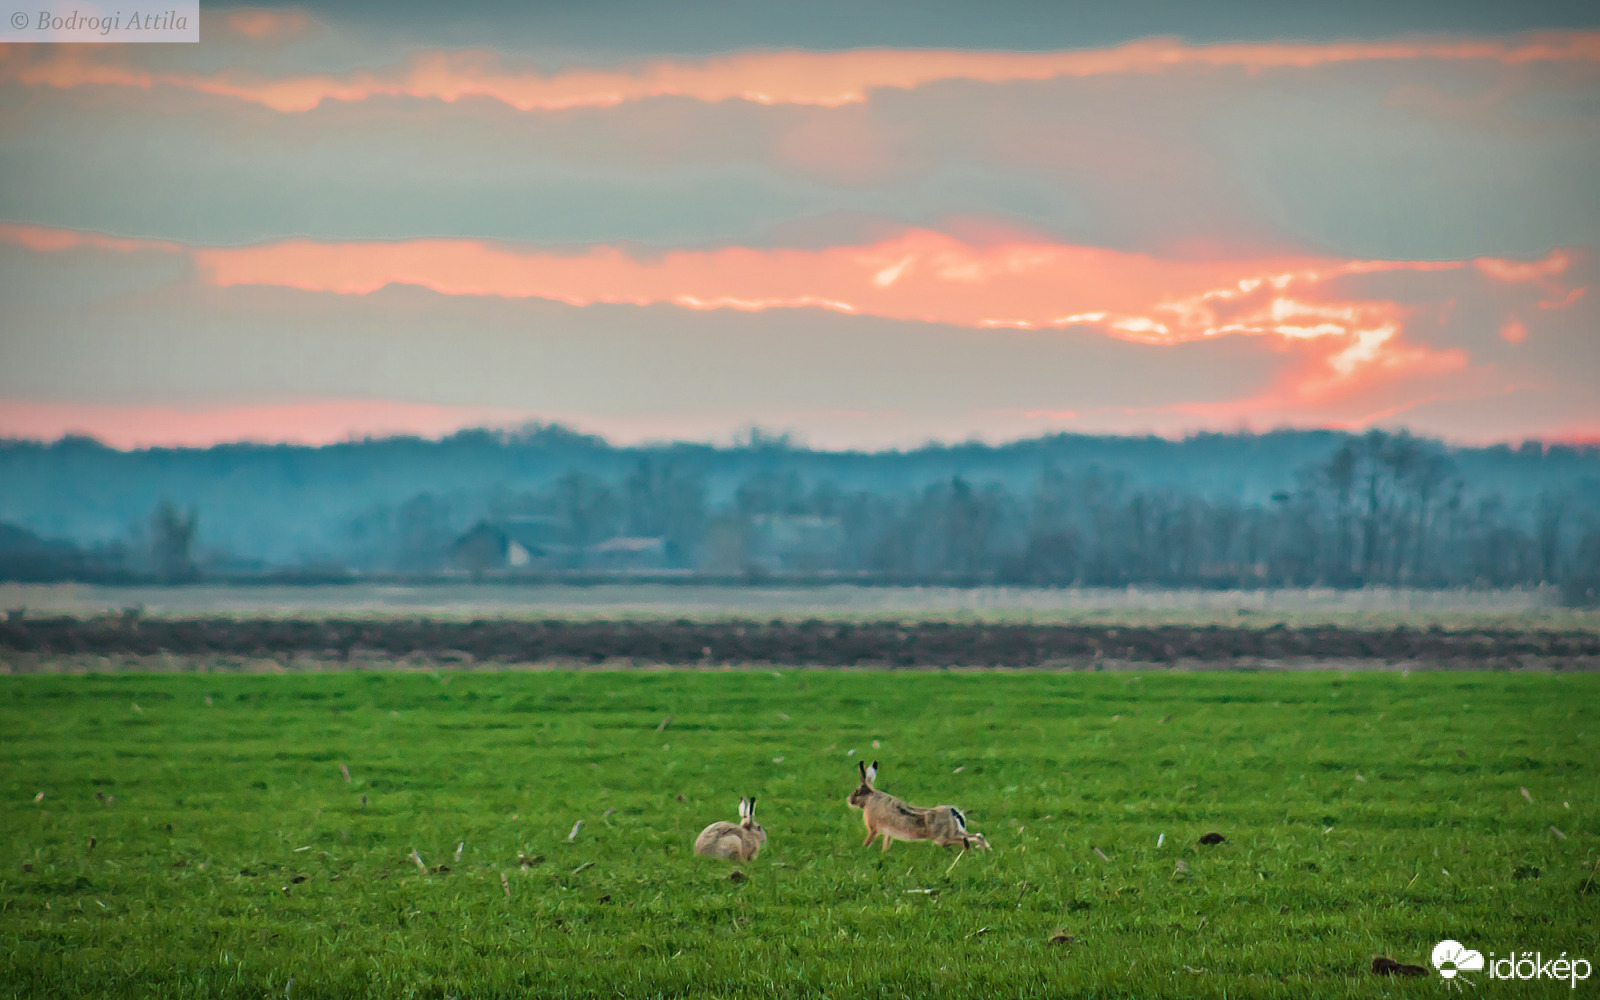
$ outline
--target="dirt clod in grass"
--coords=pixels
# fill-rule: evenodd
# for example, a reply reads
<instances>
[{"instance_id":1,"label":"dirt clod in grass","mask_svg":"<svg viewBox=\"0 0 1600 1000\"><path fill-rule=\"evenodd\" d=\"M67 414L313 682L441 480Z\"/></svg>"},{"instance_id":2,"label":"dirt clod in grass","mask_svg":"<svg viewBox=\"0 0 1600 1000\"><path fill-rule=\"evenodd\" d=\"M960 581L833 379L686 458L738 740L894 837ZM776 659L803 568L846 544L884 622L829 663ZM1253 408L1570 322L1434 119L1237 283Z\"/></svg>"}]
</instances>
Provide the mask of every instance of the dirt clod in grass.
<instances>
[{"instance_id":1,"label":"dirt clod in grass","mask_svg":"<svg viewBox=\"0 0 1600 1000\"><path fill-rule=\"evenodd\" d=\"M1427 969L1422 966L1404 964L1384 956L1375 956L1372 961L1371 972L1376 975L1416 977L1424 977L1428 975Z\"/></svg>"},{"instance_id":2,"label":"dirt clod in grass","mask_svg":"<svg viewBox=\"0 0 1600 1000\"><path fill-rule=\"evenodd\" d=\"M728 877L731 882L738 883L742 883L748 880L748 876L743 872L739 870L735 870L730 873Z\"/></svg>"},{"instance_id":3,"label":"dirt clod in grass","mask_svg":"<svg viewBox=\"0 0 1600 1000\"><path fill-rule=\"evenodd\" d=\"M543 863L546 858L542 855L535 855L531 856L523 854L519 854L518 861L520 867L525 870L536 865Z\"/></svg>"},{"instance_id":4,"label":"dirt clod in grass","mask_svg":"<svg viewBox=\"0 0 1600 1000\"><path fill-rule=\"evenodd\" d=\"M1054 946L1059 946L1073 943L1077 938L1061 929L1057 929L1048 940L1048 944Z\"/></svg>"},{"instance_id":5,"label":"dirt clod in grass","mask_svg":"<svg viewBox=\"0 0 1600 1000\"><path fill-rule=\"evenodd\" d=\"M688 801L683 794L680 793L676 795L676 800L680 803L685 803Z\"/></svg>"},{"instance_id":6,"label":"dirt clod in grass","mask_svg":"<svg viewBox=\"0 0 1600 1000\"><path fill-rule=\"evenodd\" d=\"M1282 906L1280 906L1279 915L1287 915L1289 912L1289 908L1286 904Z\"/></svg>"},{"instance_id":7,"label":"dirt clod in grass","mask_svg":"<svg viewBox=\"0 0 1600 1000\"><path fill-rule=\"evenodd\" d=\"M1205 834L1199 838L1198 844L1210 846L1225 843L1227 838L1217 832L1213 831Z\"/></svg>"},{"instance_id":8,"label":"dirt clod in grass","mask_svg":"<svg viewBox=\"0 0 1600 1000\"><path fill-rule=\"evenodd\" d=\"M26 873L30 873L33 871L33 867L31 863L23 863L22 870Z\"/></svg>"},{"instance_id":9,"label":"dirt clod in grass","mask_svg":"<svg viewBox=\"0 0 1600 1000\"><path fill-rule=\"evenodd\" d=\"M597 899L597 903L603 904L607 903L611 900L611 896L608 894L602 894Z\"/></svg>"},{"instance_id":10,"label":"dirt clod in grass","mask_svg":"<svg viewBox=\"0 0 1600 1000\"><path fill-rule=\"evenodd\" d=\"M1535 866L1519 865L1513 871L1513 878L1517 880L1536 879L1540 878L1541 874L1541 869Z\"/></svg>"},{"instance_id":11,"label":"dirt clod in grass","mask_svg":"<svg viewBox=\"0 0 1600 1000\"><path fill-rule=\"evenodd\" d=\"M97 838L91 835L87 840L87 851L92 852L97 843Z\"/></svg>"},{"instance_id":12,"label":"dirt clod in grass","mask_svg":"<svg viewBox=\"0 0 1600 1000\"><path fill-rule=\"evenodd\" d=\"M304 875L297 875L290 879L290 884L299 884L308 880L308 877Z\"/></svg>"}]
</instances>

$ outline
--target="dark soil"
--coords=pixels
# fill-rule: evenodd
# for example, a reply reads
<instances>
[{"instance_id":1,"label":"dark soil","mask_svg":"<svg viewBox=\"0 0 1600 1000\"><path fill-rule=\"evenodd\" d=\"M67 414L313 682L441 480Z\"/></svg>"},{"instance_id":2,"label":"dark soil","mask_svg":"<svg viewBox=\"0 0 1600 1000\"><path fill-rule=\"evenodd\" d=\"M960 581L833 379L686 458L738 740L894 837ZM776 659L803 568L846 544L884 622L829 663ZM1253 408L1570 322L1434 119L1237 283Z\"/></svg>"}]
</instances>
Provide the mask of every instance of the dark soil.
<instances>
[{"instance_id":1,"label":"dark soil","mask_svg":"<svg viewBox=\"0 0 1600 1000\"><path fill-rule=\"evenodd\" d=\"M85 619L13 616L0 623L0 656L36 658L67 656L222 656L264 658L309 657L335 661L418 658L447 663L548 661L589 664L623 661L666 665L787 664L897 668L980 667L1094 667L1121 665L1287 665L1318 660L1433 666L1577 669L1600 668L1600 632L1477 628L1464 630L1342 627L1100 626L808 621L557 621L384 619L380 620L174 619L119 615Z\"/></svg>"}]
</instances>

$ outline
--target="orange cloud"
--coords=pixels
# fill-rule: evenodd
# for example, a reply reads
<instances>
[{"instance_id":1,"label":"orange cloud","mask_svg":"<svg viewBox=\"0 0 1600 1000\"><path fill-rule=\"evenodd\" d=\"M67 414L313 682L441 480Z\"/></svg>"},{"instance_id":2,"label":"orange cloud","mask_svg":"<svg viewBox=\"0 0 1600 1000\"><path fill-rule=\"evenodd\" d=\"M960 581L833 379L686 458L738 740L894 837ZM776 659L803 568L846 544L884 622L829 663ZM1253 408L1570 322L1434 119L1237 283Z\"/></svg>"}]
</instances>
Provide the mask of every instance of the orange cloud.
<instances>
[{"instance_id":1,"label":"orange cloud","mask_svg":"<svg viewBox=\"0 0 1600 1000\"><path fill-rule=\"evenodd\" d=\"M150 250L166 252L180 252L184 249L178 244L154 240L121 238L93 232L37 226L0 223L0 242L16 244L36 252L56 252L81 248L99 249L123 252Z\"/></svg>"},{"instance_id":2,"label":"orange cloud","mask_svg":"<svg viewBox=\"0 0 1600 1000\"><path fill-rule=\"evenodd\" d=\"M836 106L862 102L876 89L908 90L941 81L960 80L994 84L1119 74L1152 74L1229 69L1253 73L1347 63L1420 60L1487 61L1513 66L1541 62L1600 63L1600 32L1545 32L1508 40L1474 39L1330 43L1249 43L1195 46L1172 39L1143 40L1108 49L1042 52L864 49L835 52L755 51L697 60L659 60L616 69L578 69L549 74L509 63L491 50L434 50L416 53L397 66L339 74L299 74L267 79L233 72L201 73L142 69L125 61L136 57L109 47L0 45L0 84L64 88L91 85L182 88L257 103L281 112L304 112L326 101L358 101L374 97L406 97L453 102L472 97L489 98L526 112L610 106L631 100L675 96L710 102L741 100L764 104ZM260 10L233 14L229 27L248 36L276 37L305 28Z\"/></svg>"},{"instance_id":3,"label":"orange cloud","mask_svg":"<svg viewBox=\"0 0 1600 1000\"><path fill-rule=\"evenodd\" d=\"M595 304L669 305L695 310L815 309L976 329L1046 331L1074 328L1145 344L1173 344L1232 336L1252 337L1297 353L1307 361L1294 377L1293 392L1307 399L1337 394L1363 379L1448 372L1468 363L1464 351L1433 349L1406 341L1404 333L1414 307L1388 298L1357 296L1346 290L1351 281L1388 272L1481 274L1493 281L1530 284L1537 293L1570 265L1570 253L1561 250L1535 261L1363 261L1313 257L1200 261L1174 260L1095 247L1014 240L976 245L930 230L911 230L873 244L816 249L698 248L639 258L609 244L570 254L477 239L418 239L388 242L323 242L301 239L240 247L183 248L203 282L217 287L272 286L361 297L393 284L420 286L445 295L546 299L580 307ZM175 246L28 227L0 227L0 237L43 253L85 247L174 250Z\"/></svg>"}]
</instances>

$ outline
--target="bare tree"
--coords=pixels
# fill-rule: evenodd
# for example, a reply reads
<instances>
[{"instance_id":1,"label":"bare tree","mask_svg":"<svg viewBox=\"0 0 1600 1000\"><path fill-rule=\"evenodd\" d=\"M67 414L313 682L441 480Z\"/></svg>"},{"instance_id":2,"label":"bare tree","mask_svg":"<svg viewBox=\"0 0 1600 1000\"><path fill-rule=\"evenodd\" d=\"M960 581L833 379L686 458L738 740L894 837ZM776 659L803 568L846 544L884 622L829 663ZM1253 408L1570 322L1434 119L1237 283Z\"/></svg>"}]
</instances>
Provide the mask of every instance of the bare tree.
<instances>
[{"instance_id":1,"label":"bare tree","mask_svg":"<svg viewBox=\"0 0 1600 1000\"><path fill-rule=\"evenodd\" d=\"M151 558L157 577L165 583L186 582L197 578L199 574L193 556L194 543L198 526L198 511L192 507L185 515L171 500L164 500L155 507L150 517L151 545Z\"/></svg>"}]
</instances>

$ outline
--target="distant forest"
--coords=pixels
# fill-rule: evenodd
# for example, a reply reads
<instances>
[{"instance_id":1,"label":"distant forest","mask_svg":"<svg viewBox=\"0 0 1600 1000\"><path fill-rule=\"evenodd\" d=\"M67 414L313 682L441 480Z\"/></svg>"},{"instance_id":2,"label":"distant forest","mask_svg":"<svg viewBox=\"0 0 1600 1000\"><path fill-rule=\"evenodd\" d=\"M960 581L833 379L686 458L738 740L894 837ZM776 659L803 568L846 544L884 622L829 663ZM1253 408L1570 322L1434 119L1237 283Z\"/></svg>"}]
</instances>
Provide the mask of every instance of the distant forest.
<instances>
[{"instance_id":1,"label":"distant forest","mask_svg":"<svg viewBox=\"0 0 1600 1000\"><path fill-rule=\"evenodd\" d=\"M1311 431L1195 435L1186 439L1058 435L1000 445L972 443L873 453L820 451L755 431L731 447L683 443L622 447L554 425L511 432L472 430L439 441L393 437L320 447L237 444L208 448L119 451L82 437L47 443L0 439L0 579L189 581L204 578L472 577L594 573L1039 585L1499 587L1550 584L1578 603L1593 603L1600 580L1600 448L1535 444L1464 448L1398 433Z\"/></svg>"}]
</instances>

